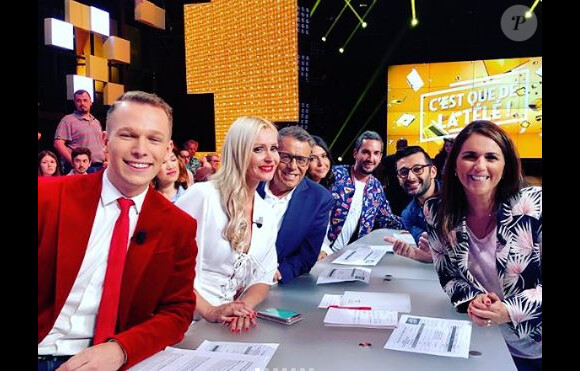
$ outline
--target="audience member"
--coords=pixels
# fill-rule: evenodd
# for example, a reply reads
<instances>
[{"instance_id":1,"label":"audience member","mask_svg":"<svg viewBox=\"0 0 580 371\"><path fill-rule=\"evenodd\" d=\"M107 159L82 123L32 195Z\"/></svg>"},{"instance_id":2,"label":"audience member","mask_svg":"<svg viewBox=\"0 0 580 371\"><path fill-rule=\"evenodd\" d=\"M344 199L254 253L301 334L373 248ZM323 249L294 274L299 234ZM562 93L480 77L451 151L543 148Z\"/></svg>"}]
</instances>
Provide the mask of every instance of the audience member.
<instances>
[{"instance_id":1,"label":"audience member","mask_svg":"<svg viewBox=\"0 0 580 371\"><path fill-rule=\"evenodd\" d=\"M267 296L276 268L276 227L269 207L256 192L259 182L271 180L279 161L276 127L270 122L258 117L241 117L234 122L228 131L222 151L222 166L210 181L193 184L175 204L197 219L197 241L200 249L194 286L197 299L197 312L209 322L221 322L228 325L231 332L240 333L256 326L256 315L253 309Z\"/></svg>"},{"instance_id":2,"label":"audience member","mask_svg":"<svg viewBox=\"0 0 580 371\"><path fill-rule=\"evenodd\" d=\"M435 266L442 286L459 312L468 312L470 319L479 326L499 325L518 370L541 370L542 354L542 189L538 187L522 187L521 165L514 145L504 130L490 121L474 121L465 127L457 136L448 158L440 198L433 198L425 202L425 214L428 227L428 242L422 237L421 243L428 243L431 249Z\"/></svg>"},{"instance_id":3,"label":"audience member","mask_svg":"<svg viewBox=\"0 0 580 371\"><path fill-rule=\"evenodd\" d=\"M126 369L168 346L180 342L192 320L196 304L192 288L197 250L195 239L196 221L173 205L149 185L171 147L172 110L160 97L143 92L125 92L110 108L107 114L107 132L106 147L110 155L110 166L104 171L80 177L62 177L50 181L39 179L38 186L38 370L54 369L62 364L60 370L87 369L111 370Z\"/></svg>"},{"instance_id":4,"label":"audience member","mask_svg":"<svg viewBox=\"0 0 580 371\"><path fill-rule=\"evenodd\" d=\"M87 171L91 164L91 151L87 148L82 147L78 147L72 150L71 156L73 161L73 169L66 175L86 175Z\"/></svg>"},{"instance_id":5,"label":"audience member","mask_svg":"<svg viewBox=\"0 0 580 371\"><path fill-rule=\"evenodd\" d=\"M59 167L58 160L57 156L52 151L47 150L41 151L38 155L38 176L58 176L62 174Z\"/></svg>"},{"instance_id":6,"label":"audience member","mask_svg":"<svg viewBox=\"0 0 580 371\"><path fill-rule=\"evenodd\" d=\"M332 171L330 171L331 167L334 165L330 151L325 141L321 137L313 135L312 137L315 142L310 159L309 170L308 168L307 176L315 182L328 189L332 186L334 179Z\"/></svg>"},{"instance_id":7,"label":"audience member","mask_svg":"<svg viewBox=\"0 0 580 371\"><path fill-rule=\"evenodd\" d=\"M219 168L220 162L219 157L216 153L212 153L205 156L203 156L196 174L195 179L196 182L201 182L209 180L210 176L216 173Z\"/></svg>"},{"instance_id":8,"label":"audience member","mask_svg":"<svg viewBox=\"0 0 580 371\"><path fill-rule=\"evenodd\" d=\"M454 138L444 138L444 144L438 154L434 157L433 162L437 169L438 173L437 177L439 180L443 176L445 163L448 156L452 148L454 142Z\"/></svg>"},{"instance_id":9,"label":"audience member","mask_svg":"<svg viewBox=\"0 0 580 371\"><path fill-rule=\"evenodd\" d=\"M401 187L410 196L414 198L402 212L402 222L405 229L410 232L418 247L421 235L428 230L423 212L423 205L426 200L434 196L440 187L436 179L437 169L433 166L430 156L419 146L408 146L396 152L395 156L396 162L396 173ZM430 250L428 248L422 249L398 239L388 236L384 240L393 244L393 249L396 254L408 257L415 260L427 263L433 262Z\"/></svg>"},{"instance_id":10,"label":"audience member","mask_svg":"<svg viewBox=\"0 0 580 371\"><path fill-rule=\"evenodd\" d=\"M344 165L336 165L332 169L335 180L331 190L334 201L331 211L328 229L319 257L321 259L328 255L340 250L350 243L367 234L376 228L384 228L403 229L400 217L393 214L380 183L372 174L380 162L383 148L383 141L379 134L373 131L366 131L357 138L353 154L356 163L352 166Z\"/></svg>"},{"instance_id":11,"label":"audience member","mask_svg":"<svg viewBox=\"0 0 580 371\"><path fill-rule=\"evenodd\" d=\"M179 151L174 147L171 152L166 156L157 175L152 181L153 187L169 200L173 203L183 194L188 187L188 176L185 165L178 159Z\"/></svg>"},{"instance_id":12,"label":"audience member","mask_svg":"<svg viewBox=\"0 0 580 371\"><path fill-rule=\"evenodd\" d=\"M273 279L283 284L289 282L299 275L309 272L317 260L327 227L332 199L330 192L323 187L305 177L309 165L312 148L315 144L314 140L303 128L296 126L289 126L280 130L278 134L278 151L280 158L280 162L271 181L259 183L258 191L260 195L272 209L274 214L273 223L278 234L276 244L278 267Z\"/></svg>"},{"instance_id":13,"label":"audience member","mask_svg":"<svg viewBox=\"0 0 580 371\"><path fill-rule=\"evenodd\" d=\"M105 157L102 127L100 123L90 112L92 104L91 97L86 90L77 90L73 96L76 110L71 114L64 116L58 125L55 134L54 143L54 147L63 161L63 172L68 173L73 166L71 154L73 149L80 147L88 148L91 152L92 162L88 172L91 173L102 168Z\"/></svg>"},{"instance_id":14,"label":"audience member","mask_svg":"<svg viewBox=\"0 0 580 371\"><path fill-rule=\"evenodd\" d=\"M182 163L183 163L186 168L187 175L188 179L187 183L188 187L194 184L194 177L192 172L188 169L187 170L187 165L189 164L191 156L190 157L189 151L185 150L186 149L182 149L178 151L180 152L178 157Z\"/></svg>"},{"instance_id":15,"label":"audience member","mask_svg":"<svg viewBox=\"0 0 580 371\"><path fill-rule=\"evenodd\" d=\"M200 166L200 162L195 156L198 149L198 142L192 139L187 139L189 140L185 141L183 146L189 153L189 161L186 165L186 168L191 171L194 177L195 177L197 170Z\"/></svg>"}]
</instances>

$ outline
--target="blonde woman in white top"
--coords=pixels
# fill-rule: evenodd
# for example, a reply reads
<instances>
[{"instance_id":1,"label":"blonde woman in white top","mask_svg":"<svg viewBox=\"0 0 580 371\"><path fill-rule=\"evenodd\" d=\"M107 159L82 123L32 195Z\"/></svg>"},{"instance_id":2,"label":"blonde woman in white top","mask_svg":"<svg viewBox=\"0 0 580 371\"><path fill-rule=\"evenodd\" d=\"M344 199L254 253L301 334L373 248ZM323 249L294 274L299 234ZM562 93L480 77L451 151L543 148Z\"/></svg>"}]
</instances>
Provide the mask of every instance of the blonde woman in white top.
<instances>
[{"instance_id":1,"label":"blonde woman in white top","mask_svg":"<svg viewBox=\"0 0 580 371\"><path fill-rule=\"evenodd\" d=\"M272 222L271 211L256 191L259 182L271 180L279 161L277 149L277 130L271 122L257 117L241 117L233 123L228 132L222 152L222 165L210 181L194 184L175 204L197 220L196 241L199 249L194 286L197 298L196 311L208 321L228 324L231 332L238 333L256 326L254 308L266 297L276 270L277 259L275 243L278 230Z\"/></svg>"}]
</instances>

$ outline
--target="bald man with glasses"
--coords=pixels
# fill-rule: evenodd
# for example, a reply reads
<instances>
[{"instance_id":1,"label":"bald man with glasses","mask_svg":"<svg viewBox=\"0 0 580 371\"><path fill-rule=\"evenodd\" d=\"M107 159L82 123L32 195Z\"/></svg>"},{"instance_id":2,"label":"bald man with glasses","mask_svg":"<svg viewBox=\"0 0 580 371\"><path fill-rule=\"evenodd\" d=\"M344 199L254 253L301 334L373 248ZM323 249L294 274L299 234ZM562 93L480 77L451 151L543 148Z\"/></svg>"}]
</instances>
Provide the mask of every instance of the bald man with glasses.
<instances>
[{"instance_id":1,"label":"bald man with glasses","mask_svg":"<svg viewBox=\"0 0 580 371\"><path fill-rule=\"evenodd\" d=\"M259 184L258 193L273 208L278 228L278 234L276 244L278 260L278 269L273 279L283 284L287 283L301 274L308 273L316 262L324 237L329 219L329 212L332 202L332 197L329 191L320 185L305 177L309 165L311 152L315 144L311 136L303 129L297 126L290 126L280 130L278 134L278 150L280 161L273 178L270 182Z\"/></svg>"},{"instance_id":2,"label":"bald man with glasses","mask_svg":"<svg viewBox=\"0 0 580 371\"><path fill-rule=\"evenodd\" d=\"M439 191L440 185L436 179L437 173L437 169L434 165L429 155L419 146L410 146L397 151L395 155L396 167L396 173L400 186L407 194L413 198L402 213L402 220L404 228L410 232L418 247L422 234L428 230L423 212L423 205L426 200L432 197ZM432 257L430 251L422 249L413 245L391 237L385 237L385 241L393 243L393 249L396 254L426 263L432 263Z\"/></svg>"}]
</instances>

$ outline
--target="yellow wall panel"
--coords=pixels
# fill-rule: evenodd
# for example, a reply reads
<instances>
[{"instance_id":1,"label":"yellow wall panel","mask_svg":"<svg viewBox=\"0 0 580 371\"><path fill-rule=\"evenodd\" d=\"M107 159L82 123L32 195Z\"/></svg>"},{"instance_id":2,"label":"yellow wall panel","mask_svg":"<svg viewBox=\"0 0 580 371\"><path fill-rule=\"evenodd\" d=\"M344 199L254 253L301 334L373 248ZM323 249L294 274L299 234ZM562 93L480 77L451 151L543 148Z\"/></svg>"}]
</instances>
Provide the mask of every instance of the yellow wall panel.
<instances>
[{"instance_id":1,"label":"yellow wall panel","mask_svg":"<svg viewBox=\"0 0 580 371\"><path fill-rule=\"evenodd\" d=\"M95 80L108 81L108 63L107 59L98 57L89 54L86 58L86 76L90 77Z\"/></svg>"},{"instance_id":2,"label":"yellow wall panel","mask_svg":"<svg viewBox=\"0 0 580 371\"><path fill-rule=\"evenodd\" d=\"M90 7L86 5L70 0L65 0L65 21L72 24L76 27L89 31L90 29Z\"/></svg>"},{"instance_id":3,"label":"yellow wall panel","mask_svg":"<svg viewBox=\"0 0 580 371\"><path fill-rule=\"evenodd\" d=\"M298 72L297 7L296 0L245 0L214 0L208 3L189 4L184 6L185 21L186 80L188 94L214 93L216 151L220 152L227 132L234 120L243 115L257 115L273 121L299 121ZM194 125L192 122L180 124Z\"/></svg>"},{"instance_id":4,"label":"yellow wall panel","mask_svg":"<svg viewBox=\"0 0 580 371\"><path fill-rule=\"evenodd\" d=\"M107 59L112 60L117 62L129 64L130 62L130 41L119 37L114 36L110 36L104 43L104 54Z\"/></svg>"}]
</instances>

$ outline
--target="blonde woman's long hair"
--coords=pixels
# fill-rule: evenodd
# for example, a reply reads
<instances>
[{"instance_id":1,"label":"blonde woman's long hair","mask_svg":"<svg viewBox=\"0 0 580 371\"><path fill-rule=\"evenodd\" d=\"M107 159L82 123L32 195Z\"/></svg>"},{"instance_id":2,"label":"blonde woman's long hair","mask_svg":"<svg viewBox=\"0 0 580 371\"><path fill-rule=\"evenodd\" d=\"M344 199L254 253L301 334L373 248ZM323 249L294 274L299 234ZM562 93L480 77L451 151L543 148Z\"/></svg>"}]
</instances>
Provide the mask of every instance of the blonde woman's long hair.
<instances>
[{"instance_id":1,"label":"blonde woman's long hair","mask_svg":"<svg viewBox=\"0 0 580 371\"><path fill-rule=\"evenodd\" d=\"M258 135L262 129L270 129L277 133L275 126L268 120L262 118L245 116L237 119L229 129L222 151L221 160L221 167L211 179L215 183L220 195L222 206L228 217L228 221L223 232L223 237L229 241L233 250L240 251L244 250L249 230L249 225L244 214L244 208L249 196L247 192L246 172L249 166L253 146Z\"/></svg>"}]
</instances>

